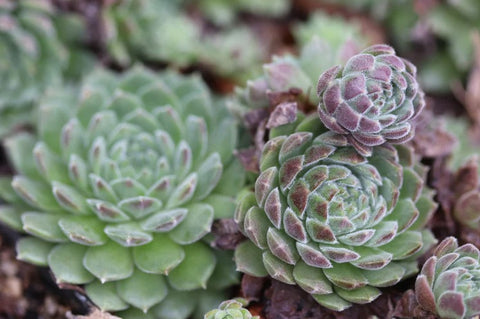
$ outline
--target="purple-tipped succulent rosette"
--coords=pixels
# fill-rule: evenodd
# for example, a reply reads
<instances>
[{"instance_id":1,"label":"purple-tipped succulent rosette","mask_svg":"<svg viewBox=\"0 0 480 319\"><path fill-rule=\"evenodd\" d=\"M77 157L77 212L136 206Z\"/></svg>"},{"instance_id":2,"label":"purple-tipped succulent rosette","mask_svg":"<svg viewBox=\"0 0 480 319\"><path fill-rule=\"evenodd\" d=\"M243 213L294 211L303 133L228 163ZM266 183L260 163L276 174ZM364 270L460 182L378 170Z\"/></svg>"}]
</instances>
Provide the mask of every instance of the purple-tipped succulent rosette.
<instances>
[{"instance_id":1,"label":"purple-tipped succulent rosette","mask_svg":"<svg viewBox=\"0 0 480 319\"><path fill-rule=\"evenodd\" d=\"M387 45L373 45L349 59L344 67L336 66L329 69L320 76L317 91L320 101L318 108L319 117L326 127L338 134L346 135L349 141L362 155L369 156L372 151L372 147L388 142L393 143L402 143L411 139L414 133L414 129L411 122L418 115L425 105L423 93L416 80L416 67L408 61L395 55L394 49Z\"/></svg>"},{"instance_id":2,"label":"purple-tipped succulent rosette","mask_svg":"<svg viewBox=\"0 0 480 319\"><path fill-rule=\"evenodd\" d=\"M415 291L417 301L422 308L442 318L455 319L465 319L480 315L480 252L478 248L469 243L459 246L456 237L447 237L438 245L433 254L425 263L421 271L416 280Z\"/></svg>"}]
</instances>

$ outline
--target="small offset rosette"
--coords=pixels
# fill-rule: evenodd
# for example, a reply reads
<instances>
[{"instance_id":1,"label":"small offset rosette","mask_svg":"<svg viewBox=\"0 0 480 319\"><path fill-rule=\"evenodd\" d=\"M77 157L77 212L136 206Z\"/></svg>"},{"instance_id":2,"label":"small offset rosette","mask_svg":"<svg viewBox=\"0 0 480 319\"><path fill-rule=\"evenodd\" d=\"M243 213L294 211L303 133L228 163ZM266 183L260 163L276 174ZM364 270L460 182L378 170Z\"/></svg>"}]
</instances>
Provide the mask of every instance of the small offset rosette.
<instances>
[{"instance_id":1,"label":"small offset rosette","mask_svg":"<svg viewBox=\"0 0 480 319\"><path fill-rule=\"evenodd\" d=\"M417 301L423 309L428 311L442 318L460 319L463 318L471 318L480 314L480 252L473 244L466 244L459 247L456 238L452 237L448 237L441 242L437 247L432 257L429 258L424 265L420 274L417 278L415 286L415 292Z\"/></svg>"},{"instance_id":2,"label":"small offset rosette","mask_svg":"<svg viewBox=\"0 0 480 319\"><path fill-rule=\"evenodd\" d=\"M414 131L412 121L424 107L424 94L419 87L416 78L416 67L408 61L395 55L394 49L386 45L374 45L349 59L344 67L338 66L332 67L321 75L318 84L317 90L320 100L318 111L321 120L327 128L338 134L346 135L350 143L363 155L370 156L372 152L372 147L388 142L397 144L406 142L413 137Z\"/></svg>"}]
</instances>

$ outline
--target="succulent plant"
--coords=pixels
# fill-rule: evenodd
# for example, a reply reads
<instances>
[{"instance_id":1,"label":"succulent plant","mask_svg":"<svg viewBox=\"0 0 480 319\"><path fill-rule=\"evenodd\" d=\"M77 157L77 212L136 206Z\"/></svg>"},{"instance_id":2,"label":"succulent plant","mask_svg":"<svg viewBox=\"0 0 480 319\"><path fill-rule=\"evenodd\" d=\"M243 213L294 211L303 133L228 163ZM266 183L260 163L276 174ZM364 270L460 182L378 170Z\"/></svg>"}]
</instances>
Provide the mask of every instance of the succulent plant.
<instances>
[{"instance_id":1,"label":"succulent plant","mask_svg":"<svg viewBox=\"0 0 480 319\"><path fill-rule=\"evenodd\" d=\"M246 299L240 298L229 300L223 302L219 305L218 309L214 309L205 314L204 319L260 319L259 316L253 316L250 311L244 308L248 303Z\"/></svg>"},{"instance_id":2,"label":"succulent plant","mask_svg":"<svg viewBox=\"0 0 480 319\"><path fill-rule=\"evenodd\" d=\"M261 44L251 31L250 29L243 27L238 27L215 34L213 34L205 38L204 45L199 60L200 63L207 66L209 70L214 70L219 75L225 77L232 78L242 83L253 76L257 76L262 62L266 59L265 54ZM245 42L252 45L245 46Z\"/></svg>"},{"instance_id":3,"label":"succulent plant","mask_svg":"<svg viewBox=\"0 0 480 319\"><path fill-rule=\"evenodd\" d=\"M339 311L346 309L354 303L369 303L380 295L379 287L391 286L416 272L416 256L427 249L435 241L432 234L424 227L436 207L432 199L432 191L423 186L426 168L417 161L411 149L402 145L394 147L388 143L374 148L372 156L366 157L359 154L348 142L346 136L327 131L316 115L312 114L302 119L300 115L296 122L275 128L270 131L270 140L265 144L260 162L260 174L255 183L254 191L249 192L239 202L234 218L249 240L239 245L235 253L235 260L239 271L258 277L268 275L287 284L298 285L313 296L321 305Z\"/></svg>"},{"instance_id":4,"label":"succulent plant","mask_svg":"<svg viewBox=\"0 0 480 319\"><path fill-rule=\"evenodd\" d=\"M239 13L244 12L252 14L274 17L278 17L286 14L290 6L290 2L287 0L273 0L267 1L245 0L232 0L228 1L216 0L190 0L186 2L195 4L208 19L217 25L226 25L234 23Z\"/></svg>"},{"instance_id":5,"label":"succulent plant","mask_svg":"<svg viewBox=\"0 0 480 319\"><path fill-rule=\"evenodd\" d=\"M118 2L114 2L104 8L103 16L106 32L106 47L113 60L123 66L127 66L138 60L143 61L168 63L173 66L182 68L200 64L207 66L210 71L221 76L226 76L240 82L252 75L252 70L256 69L266 57L266 48L263 48L250 29L237 25L225 29L213 30L206 30L200 21L195 20L184 12L180 1L140 0L129 0ZM252 45L244 46L248 42Z\"/></svg>"},{"instance_id":6,"label":"succulent plant","mask_svg":"<svg viewBox=\"0 0 480 319\"><path fill-rule=\"evenodd\" d=\"M175 1L165 1L149 0L145 1L133 0L110 3L104 8L103 17L106 33L106 46L113 59L121 65L129 65L137 59L143 60L168 61L177 66L189 65L195 61L197 53L196 42L200 38L200 33L195 23L179 11L179 4Z\"/></svg>"},{"instance_id":7,"label":"succulent plant","mask_svg":"<svg viewBox=\"0 0 480 319\"><path fill-rule=\"evenodd\" d=\"M372 151L372 147L388 142L393 143L404 143L413 137L414 129L411 122L425 106L424 95L416 80L416 68L410 62L395 55L394 49L386 45L373 45L348 60L344 67L336 66L329 69L320 76L317 89L320 100L318 111L320 118L326 127L339 134L345 135L349 142L362 154L368 156Z\"/></svg>"},{"instance_id":8,"label":"succulent plant","mask_svg":"<svg viewBox=\"0 0 480 319\"><path fill-rule=\"evenodd\" d=\"M452 237L446 237L436 248L432 257L427 260L423 266L421 272L416 279L415 292L417 301L422 308L442 318L454 319L469 318L480 314L480 252L473 244L466 244L459 247L456 238Z\"/></svg>"},{"instance_id":9,"label":"succulent plant","mask_svg":"<svg viewBox=\"0 0 480 319\"><path fill-rule=\"evenodd\" d=\"M60 91L47 97L40 110L38 140L25 132L6 139L5 146L10 159L18 174L13 179L3 178L0 182L0 196L10 204L0 207L0 221L30 235L18 241L17 250L19 259L35 264L49 266L59 283L85 284L86 293L102 310L121 311L121 317L131 318L144 311L146 318L187 318L196 309L201 315L226 297L220 290L237 280L232 259L227 253L215 251L209 247L207 235L214 219L232 217L235 209L234 198L243 184L243 169L231 155L237 140L235 123L222 104L215 101L198 76L184 77L172 72L156 75L138 66L121 75L99 71L88 77L79 94Z\"/></svg>"},{"instance_id":10,"label":"succulent plant","mask_svg":"<svg viewBox=\"0 0 480 319\"><path fill-rule=\"evenodd\" d=\"M474 55L474 50L472 36L474 32L480 32L480 22L478 18L480 15L480 2L472 0L464 0L460 1L445 1L439 2L421 18L421 22L428 26L429 30L446 45L443 46L439 45L436 53L431 55L425 62L420 73L420 78L425 85L425 89L442 92L450 90L453 82L463 79L473 65Z\"/></svg>"},{"instance_id":11,"label":"succulent plant","mask_svg":"<svg viewBox=\"0 0 480 319\"><path fill-rule=\"evenodd\" d=\"M282 56L274 56L272 62L263 65L263 75L256 79L247 81L246 88L237 88L235 98L231 103L230 108L241 117L250 111L256 109L267 108L271 106L271 96L276 94L287 93L292 90L299 91L294 93L298 97L298 101L307 104L317 105L319 101L315 88L319 75L333 65L346 62L350 57L359 52L366 40L358 34L356 26L348 23L341 19L315 14L306 24L298 24L295 29L295 37L301 48L298 57L289 54Z\"/></svg>"},{"instance_id":12,"label":"succulent plant","mask_svg":"<svg viewBox=\"0 0 480 319\"><path fill-rule=\"evenodd\" d=\"M0 2L0 56L0 137L10 131L13 126L30 122L34 119L31 113L34 100L40 96L46 86L60 80L62 69L62 63L65 59L64 49L59 41L50 16L52 9L45 1L29 1L23 0L15 2L5 1Z\"/></svg>"}]
</instances>

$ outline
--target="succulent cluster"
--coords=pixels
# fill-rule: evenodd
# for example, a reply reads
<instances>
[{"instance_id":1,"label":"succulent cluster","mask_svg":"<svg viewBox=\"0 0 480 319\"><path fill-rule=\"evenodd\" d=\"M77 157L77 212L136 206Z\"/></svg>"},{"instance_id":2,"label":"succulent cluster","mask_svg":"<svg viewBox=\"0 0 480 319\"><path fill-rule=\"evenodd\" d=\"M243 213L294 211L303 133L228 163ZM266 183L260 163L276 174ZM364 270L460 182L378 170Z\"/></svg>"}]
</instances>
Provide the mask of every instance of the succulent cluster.
<instances>
[{"instance_id":1,"label":"succulent cluster","mask_svg":"<svg viewBox=\"0 0 480 319\"><path fill-rule=\"evenodd\" d=\"M440 91L465 74L474 61L471 35L479 29L480 5L474 0L421 2L413 0L361 1L327 0L331 4L291 0L122 0L122 1L0 0L0 162L6 157L7 166L0 166L0 222L23 234L16 244L18 260L48 267L58 284L79 285L95 306L126 319L261 319L255 307L249 307L246 299L231 299L232 293L241 291L248 300L274 301L275 286L297 285L311 296L306 302L321 305L320 312L342 311L356 304L367 304L378 298L384 289L418 273L418 263L437 241L434 235L443 233L448 227L461 241L472 242L461 247L454 237L445 238L426 262L416 280L415 293L409 289L392 316L409 312L456 319L480 316L480 154L470 138L476 138L480 95L474 93L480 74L474 69L464 99L473 130L465 131L466 122L448 121L449 132L458 136L460 141L449 162L447 156L453 147L431 147L438 152L423 152L438 123L427 116L415 119L425 107L422 79L430 91ZM398 55L390 45L378 44L365 48L375 35L350 22L356 19L331 2L366 11L384 24L389 39L404 54L415 43L424 49L431 43L432 56L405 55L427 62L421 67L417 81L417 67ZM427 169L414 152L434 159L428 184L438 188L439 215L430 222L437 205L433 200L435 192L427 186ZM239 283L240 272L254 277L270 277L276 281L268 289L254 278L244 277L241 289L228 289ZM320 12L324 7L349 16L349 21ZM261 311L269 318L280 318L268 306ZM91 73L95 54L104 65ZM235 83L247 83L227 96Z\"/></svg>"},{"instance_id":2,"label":"succulent cluster","mask_svg":"<svg viewBox=\"0 0 480 319\"><path fill-rule=\"evenodd\" d=\"M465 0L461 1L443 1L438 3L430 10L425 15L420 17L419 23L424 23L435 36L443 41L446 45L437 47L437 52L429 57L421 66L423 72L419 73L427 89L444 92L449 90L453 82L462 79L472 66L474 59L474 46L472 41L474 33L480 32L480 22L478 18L480 15L480 4L478 1Z\"/></svg>"},{"instance_id":3,"label":"succulent cluster","mask_svg":"<svg viewBox=\"0 0 480 319\"><path fill-rule=\"evenodd\" d=\"M221 303L217 309L212 310L205 314L204 319L261 319L257 316L253 316L248 310L243 307L249 303L245 299L239 298L235 298L237 299L228 300Z\"/></svg>"},{"instance_id":4,"label":"succulent cluster","mask_svg":"<svg viewBox=\"0 0 480 319\"><path fill-rule=\"evenodd\" d=\"M109 4L105 8L102 16L106 32L106 41L105 45L112 58L121 65L127 66L138 60L143 61L165 62L178 67L187 67L198 64L207 66L214 73L224 76L228 76L240 81L245 80L260 63L266 58L265 51L251 30L237 25L215 31L207 29L201 22L194 19L181 10L181 3L177 1L141 0L128 0ZM199 5L206 5L209 1L202 1ZM245 46L245 42L251 45ZM227 7L231 7L230 2Z\"/></svg>"},{"instance_id":5,"label":"succulent cluster","mask_svg":"<svg viewBox=\"0 0 480 319\"><path fill-rule=\"evenodd\" d=\"M1 1L0 6L0 58L0 137L8 132L12 126L31 122L32 118L31 114L32 102L39 97L47 85L59 80L62 70L62 61L66 59L64 49L58 40L56 32L50 16L52 9L43 1L27 1L9 2ZM11 64L15 64L15 68L10 68Z\"/></svg>"},{"instance_id":6,"label":"succulent cluster","mask_svg":"<svg viewBox=\"0 0 480 319\"><path fill-rule=\"evenodd\" d=\"M326 307L339 311L346 309L354 303L369 303L380 295L379 287L391 286L416 272L416 253L423 251L433 243L433 235L424 227L436 206L432 200L432 192L424 186L425 169L415 158L410 148L403 146L394 147L388 144L375 147L371 157L361 156L349 143L345 136L332 133L323 126L315 114L291 124L271 130L271 139L265 144L260 162L260 175L255 182L255 190L243 197L237 207L235 218L243 232L250 240L240 245L234 254L238 270L254 276L270 276L285 283L298 285Z\"/></svg>"},{"instance_id":7,"label":"succulent cluster","mask_svg":"<svg viewBox=\"0 0 480 319\"><path fill-rule=\"evenodd\" d=\"M235 195L242 186L243 170L231 156L237 139L235 124L222 105L214 100L199 77L184 77L172 72L158 75L137 67L120 76L104 71L96 72L89 77L78 94L65 91L47 96L40 110L38 139L25 132L6 139L5 145L10 159L18 174L13 180L1 179L1 197L11 204L0 207L0 219L5 223L30 235L17 242L18 258L39 265L48 265L59 282L84 284L88 296L102 309L113 311L129 310L121 314L126 318L141 311L159 318L186 318L198 307L201 312L225 297L218 291L236 281L232 260L227 253L213 251L203 238L209 233L214 219L233 216ZM209 289L199 294L198 290Z\"/></svg>"},{"instance_id":8,"label":"succulent cluster","mask_svg":"<svg viewBox=\"0 0 480 319\"><path fill-rule=\"evenodd\" d=\"M417 277L415 287L416 299L422 308L442 318L460 319L465 318L471 318L480 314L480 252L477 247L471 244L466 244L459 247L456 238L452 237L448 237L441 242L437 247L432 257L427 260L424 265L419 276Z\"/></svg>"},{"instance_id":9,"label":"succulent cluster","mask_svg":"<svg viewBox=\"0 0 480 319\"><path fill-rule=\"evenodd\" d=\"M412 138L414 133L411 121L425 106L424 95L416 82L416 67L408 61L395 55L394 49L386 45L376 45L368 48L348 60L344 67L336 66L324 72L320 77L317 88L320 101L318 108L318 113L324 125L334 132L346 136L349 142L362 154L369 155L373 147L387 142L394 143L402 143Z\"/></svg>"},{"instance_id":10,"label":"succulent cluster","mask_svg":"<svg viewBox=\"0 0 480 319\"><path fill-rule=\"evenodd\" d=\"M88 70L91 63L89 55L82 51L74 49L75 44L79 41L77 34L83 30L83 26L76 16L64 14L58 15L48 1L40 0L22 0L20 1L0 1L0 62L0 137L9 133L15 126L25 124L33 124L35 110L34 105L47 88L61 82L63 75L68 79L76 78L84 71ZM66 38L70 38L65 42ZM67 46L70 50L66 50Z\"/></svg>"}]
</instances>

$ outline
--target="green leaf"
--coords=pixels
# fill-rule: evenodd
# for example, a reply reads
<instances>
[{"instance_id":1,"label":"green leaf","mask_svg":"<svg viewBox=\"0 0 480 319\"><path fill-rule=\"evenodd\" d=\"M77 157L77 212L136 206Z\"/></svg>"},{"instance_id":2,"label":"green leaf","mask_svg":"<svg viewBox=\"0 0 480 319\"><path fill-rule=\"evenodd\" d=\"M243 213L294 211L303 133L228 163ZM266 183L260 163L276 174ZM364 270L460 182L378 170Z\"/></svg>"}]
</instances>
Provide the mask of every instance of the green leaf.
<instances>
[{"instance_id":1,"label":"green leaf","mask_svg":"<svg viewBox=\"0 0 480 319\"><path fill-rule=\"evenodd\" d=\"M321 305L329 309L331 309L335 311L342 311L350 307L352 304L349 302L340 297L340 296L336 294L318 295L312 295L312 297Z\"/></svg>"},{"instance_id":2,"label":"green leaf","mask_svg":"<svg viewBox=\"0 0 480 319\"><path fill-rule=\"evenodd\" d=\"M229 196L222 195L216 194L212 194L206 198L203 202L204 203L212 207L214 212L214 218L216 219L229 218L233 218L236 207L236 202L233 197Z\"/></svg>"},{"instance_id":3,"label":"green leaf","mask_svg":"<svg viewBox=\"0 0 480 319\"><path fill-rule=\"evenodd\" d=\"M360 304L364 304L369 303L376 299L382 293L379 289L367 285L367 286L351 290L346 290L339 287L335 287L335 291L339 296L348 301L354 303Z\"/></svg>"},{"instance_id":4,"label":"green leaf","mask_svg":"<svg viewBox=\"0 0 480 319\"><path fill-rule=\"evenodd\" d=\"M19 210L15 207L11 206L0 205L0 221L7 225L8 226L18 231L22 231L23 230L23 226L21 218L21 213L22 215L23 211Z\"/></svg>"},{"instance_id":5,"label":"green leaf","mask_svg":"<svg viewBox=\"0 0 480 319\"><path fill-rule=\"evenodd\" d=\"M156 108L153 112L154 115L161 124L160 127L165 129L163 130L167 132L175 144L179 143L183 135L184 130L184 126L176 110L169 106L160 107Z\"/></svg>"},{"instance_id":6,"label":"green leaf","mask_svg":"<svg viewBox=\"0 0 480 319\"><path fill-rule=\"evenodd\" d=\"M173 157L173 161L174 173L177 177L178 180L185 178L186 174L189 173L192 167L193 157L191 148L183 139L179 144L177 148Z\"/></svg>"},{"instance_id":7,"label":"green leaf","mask_svg":"<svg viewBox=\"0 0 480 319\"><path fill-rule=\"evenodd\" d=\"M27 177L21 176L15 176L12 182L12 186L15 191L21 197L30 205L37 208L50 212L59 210L59 207L54 197L51 193L49 187L42 183L33 180Z\"/></svg>"},{"instance_id":8,"label":"green leaf","mask_svg":"<svg viewBox=\"0 0 480 319\"><path fill-rule=\"evenodd\" d=\"M92 281L95 277L84 268L82 262L85 253L87 249L87 247L71 243L66 244L61 244L54 247L50 252L48 256L48 264L56 278L56 283L61 283L84 284Z\"/></svg>"},{"instance_id":9,"label":"green leaf","mask_svg":"<svg viewBox=\"0 0 480 319\"><path fill-rule=\"evenodd\" d=\"M178 290L185 291L189 291L200 288L205 289L207 282L214 270L216 262L216 258L210 248L201 242L198 242L184 247L185 253L185 258L176 268L171 271L168 277L169 282L172 287Z\"/></svg>"},{"instance_id":10,"label":"green leaf","mask_svg":"<svg viewBox=\"0 0 480 319\"><path fill-rule=\"evenodd\" d=\"M83 262L84 267L99 279L103 283L110 281L119 280L127 278L133 274L134 266L129 249L114 242L108 242L106 245L89 247L84 257Z\"/></svg>"},{"instance_id":11,"label":"green leaf","mask_svg":"<svg viewBox=\"0 0 480 319\"><path fill-rule=\"evenodd\" d=\"M156 198L144 196L136 196L138 197L127 198L123 200L118 203L118 207L122 210L126 212L135 219L139 219L158 211L159 211L162 206L162 202Z\"/></svg>"},{"instance_id":12,"label":"green leaf","mask_svg":"<svg viewBox=\"0 0 480 319\"><path fill-rule=\"evenodd\" d=\"M68 171L63 162L59 157L48 149L47 145L43 142L38 142L35 146L33 150L33 158L37 167L38 172L48 181L55 181L67 183L69 182Z\"/></svg>"},{"instance_id":13,"label":"green leaf","mask_svg":"<svg viewBox=\"0 0 480 319\"><path fill-rule=\"evenodd\" d=\"M101 177L97 175L93 174L89 174L90 184L96 197L100 199L114 203L118 201L118 199L115 193L109 184Z\"/></svg>"},{"instance_id":14,"label":"green leaf","mask_svg":"<svg viewBox=\"0 0 480 319\"><path fill-rule=\"evenodd\" d=\"M94 199L87 199L87 203L96 215L102 220L108 222L121 222L130 220L130 217L121 210L114 205L108 202L100 200Z\"/></svg>"},{"instance_id":15,"label":"green leaf","mask_svg":"<svg viewBox=\"0 0 480 319\"><path fill-rule=\"evenodd\" d=\"M63 128L60 137L61 148L61 152L64 160L68 160L72 154L76 154L79 156L85 156L85 142L86 136L84 131L80 123L77 118L71 118L68 122Z\"/></svg>"},{"instance_id":16,"label":"green leaf","mask_svg":"<svg viewBox=\"0 0 480 319\"><path fill-rule=\"evenodd\" d=\"M333 263L333 268L322 269L327 278L334 284L339 287L350 290L359 288L364 286L368 284L368 279L363 275L363 271L353 266L348 263Z\"/></svg>"},{"instance_id":17,"label":"green leaf","mask_svg":"<svg viewBox=\"0 0 480 319\"><path fill-rule=\"evenodd\" d=\"M322 269L313 267L308 265L302 261L300 261L294 266L293 275L297 284L304 290L311 294L329 294L333 292L332 286L330 282L323 273Z\"/></svg>"},{"instance_id":18,"label":"green leaf","mask_svg":"<svg viewBox=\"0 0 480 319\"><path fill-rule=\"evenodd\" d=\"M262 260L262 255L263 251L256 247L251 241L247 240L238 245L235 250L234 259L237 267L237 271L248 274L252 276L259 277L264 277L268 275Z\"/></svg>"},{"instance_id":19,"label":"green leaf","mask_svg":"<svg viewBox=\"0 0 480 319\"><path fill-rule=\"evenodd\" d=\"M124 300L130 304L140 309L145 313L153 306L159 303L167 296L168 290L167 284L162 276L144 273L144 272L137 270L127 279L117 282L116 285L118 295Z\"/></svg>"},{"instance_id":20,"label":"green leaf","mask_svg":"<svg viewBox=\"0 0 480 319\"><path fill-rule=\"evenodd\" d=\"M108 109L113 110L119 118L120 118L140 107L141 107L141 102L137 96L121 90L115 91L114 97L112 101L108 107Z\"/></svg>"},{"instance_id":21,"label":"green leaf","mask_svg":"<svg viewBox=\"0 0 480 319\"><path fill-rule=\"evenodd\" d=\"M169 233L170 237L176 242L183 245L194 243L210 232L213 221L214 213L212 207L206 204L197 203L187 207L188 213L182 222Z\"/></svg>"},{"instance_id":22,"label":"green leaf","mask_svg":"<svg viewBox=\"0 0 480 319\"><path fill-rule=\"evenodd\" d=\"M121 245L125 247L129 247L143 245L148 243L152 241L153 237L150 233L142 230L140 226L136 223L125 223L119 224L109 225L105 227L104 231L107 236Z\"/></svg>"},{"instance_id":23,"label":"green leaf","mask_svg":"<svg viewBox=\"0 0 480 319\"><path fill-rule=\"evenodd\" d=\"M157 232L167 232L175 228L178 224L182 222L184 218L188 215L188 210L184 208L176 209L161 211L151 216L145 220L141 222L141 226L144 230L148 231Z\"/></svg>"},{"instance_id":24,"label":"green leaf","mask_svg":"<svg viewBox=\"0 0 480 319\"><path fill-rule=\"evenodd\" d=\"M180 185L175 188L169 198L166 207L168 208L177 207L189 201L193 196L197 186L198 178L197 173L193 173L188 176L185 179Z\"/></svg>"},{"instance_id":25,"label":"green leaf","mask_svg":"<svg viewBox=\"0 0 480 319\"><path fill-rule=\"evenodd\" d=\"M423 245L423 241L421 233L416 231L407 231L397 236L396 236L394 240L387 244L382 246L381 249L392 254L393 256L393 260L399 260L407 258L411 256L421 249Z\"/></svg>"},{"instance_id":26,"label":"green leaf","mask_svg":"<svg viewBox=\"0 0 480 319\"><path fill-rule=\"evenodd\" d=\"M371 270L365 270L361 273L367 278L369 285L376 287L387 287L392 286L399 282L399 281L403 279L406 274L405 268L395 262L392 262L387 265L381 269Z\"/></svg>"},{"instance_id":27,"label":"green leaf","mask_svg":"<svg viewBox=\"0 0 480 319\"><path fill-rule=\"evenodd\" d=\"M208 196L215 187L219 181L221 177L223 169L223 166L218 153L213 153L201 164L197 171L198 175L198 181L195 193L195 198L200 200Z\"/></svg>"},{"instance_id":28,"label":"green leaf","mask_svg":"<svg viewBox=\"0 0 480 319\"><path fill-rule=\"evenodd\" d=\"M193 311L197 305L198 301L198 291L177 291L173 290L168 293L166 298L157 306L156 306L151 310L155 315L157 319L184 319L189 318Z\"/></svg>"},{"instance_id":29,"label":"green leaf","mask_svg":"<svg viewBox=\"0 0 480 319\"><path fill-rule=\"evenodd\" d=\"M86 164L84 160L78 156L74 154L72 154L69 159L68 169L69 171L69 175L70 179L75 186L80 190L84 191L85 193L90 194L91 192L89 185L88 173L88 169Z\"/></svg>"},{"instance_id":30,"label":"green leaf","mask_svg":"<svg viewBox=\"0 0 480 319\"><path fill-rule=\"evenodd\" d=\"M267 251L265 251L262 256L264 266L270 276L275 279L280 281L291 285L295 284L295 280L293 276L293 266L287 264L279 259L271 253Z\"/></svg>"},{"instance_id":31,"label":"green leaf","mask_svg":"<svg viewBox=\"0 0 480 319\"><path fill-rule=\"evenodd\" d=\"M237 144L237 128L235 124L232 120L226 119L220 123L216 126L214 131L209 134L209 146L208 153L212 153L217 152L220 156L222 163L227 163L232 156L233 155L233 151Z\"/></svg>"},{"instance_id":32,"label":"green leaf","mask_svg":"<svg viewBox=\"0 0 480 319\"><path fill-rule=\"evenodd\" d=\"M61 148L59 136L61 136L62 128L71 116L72 108L66 107L64 103L68 104L72 98L65 94L64 96L60 95L56 97L59 101L52 101L52 99L47 97L40 107L39 116L38 129L41 140L45 141L48 145L55 153L60 154L61 152Z\"/></svg>"},{"instance_id":33,"label":"green leaf","mask_svg":"<svg viewBox=\"0 0 480 319\"><path fill-rule=\"evenodd\" d=\"M100 109L104 107L104 98L103 94L99 91L90 90L85 88L82 93L82 99L79 103L77 109L77 117L82 125L83 127L87 127L91 119L92 115L99 111Z\"/></svg>"},{"instance_id":34,"label":"green leaf","mask_svg":"<svg viewBox=\"0 0 480 319\"><path fill-rule=\"evenodd\" d=\"M185 253L181 245L179 245L170 239L167 235L161 234L156 234L151 242L145 245L139 246L133 248L133 256L136 266L143 271L149 273L168 275L170 271L182 262L185 257Z\"/></svg>"},{"instance_id":35,"label":"green leaf","mask_svg":"<svg viewBox=\"0 0 480 319\"><path fill-rule=\"evenodd\" d=\"M118 311L126 309L130 306L117 295L116 287L115 283L106 283L102 284L97 280L85 286L85 289L88 296L93 302L96 305L103 311Z\"/></svg>"},{"instance_id":36,"label":"green leaf","mask_svg":"<svg viewBox=\"0 0 480 319\"><path fill-rule=\"evenodd\" d=\"M105 237L104 230L105 224L99 220L94 216L66 216L59 220L58 224L66 236L73 242L83 245L92 246L96 246L100 245L105 244L108 239L106 235Z\"/></svg>"},{"instance_id":37,"label":"green leaf","mask_svg":"<svg viewBox=\"0 0 480 319\"><path fill-rule=\"evenodd\" d=\"M52 242L67 242L68 238L64 234L58 224L59 220L65 215L58 215L50 214L42 212L29 212L22 214L23 229L28 233L41 238L47 241Z\"/></svg>"},{"instance_id":38,"label":"green leaf","mask_svg":"<svg viewBox=\"0 0 480 319\"><path fill-rule=\"evenodd\" d=\"M74 214L89 214L90 210L87 205L85 197L76 189L70 186L63 184L59 182L53 181L52 184L52 192L58 204L68 211Z\"/></svg>"},{"instance_id":39,"label":"green leaf","mask_svg":"<svg viewBox=\"0 0 480 319\"><path fill-rule=\"evenodd\" d=\"M113 111L106 110L95 113L90 120L86 131L88 138L90 142L94 141L100 138L104 141L104 137L108 135L111 131L117 124L118 122L116 114ZM95 145L95 142L91 143Z\"/></svg>"},{"instance_id":40,"label":"green leaf","mask_svg":"<svg viewBox=\"0 0 480 319\"><path fill-rule=\"evenodd\" d=\"M17 259L21 260L40 266L48 266L48 255L54 246L54 244L45 241L37 238L31 237L26 237L19 240L16 245Z\"/></svg>"},{"instance_id":41,"label":"green leaf","mask_svg":"<svg viewBox=\"0 0 480 319\"><path fill-rule=\"evenodd\" d=\"M206 153L208 145L208 135L207 126L205 122L204 118L198 117L193 115L189 115L186 120L186 131L185 138L192 151L193 159L200 159L204 157Z\"/></svg>"},{"instance_id":42,"label":"green leaf","mask_svg":"<svg viewBox=\"0 0 480 319\"><path fill-rule=\"evenodd\" d=\"M223 173L220 179L215 188L212 192L218 194L227 196L236 197L242 188L245 184L246 174L245 170L239 160L235 156L229 163L224 166Z\"/></svg>"}]
</instances>

